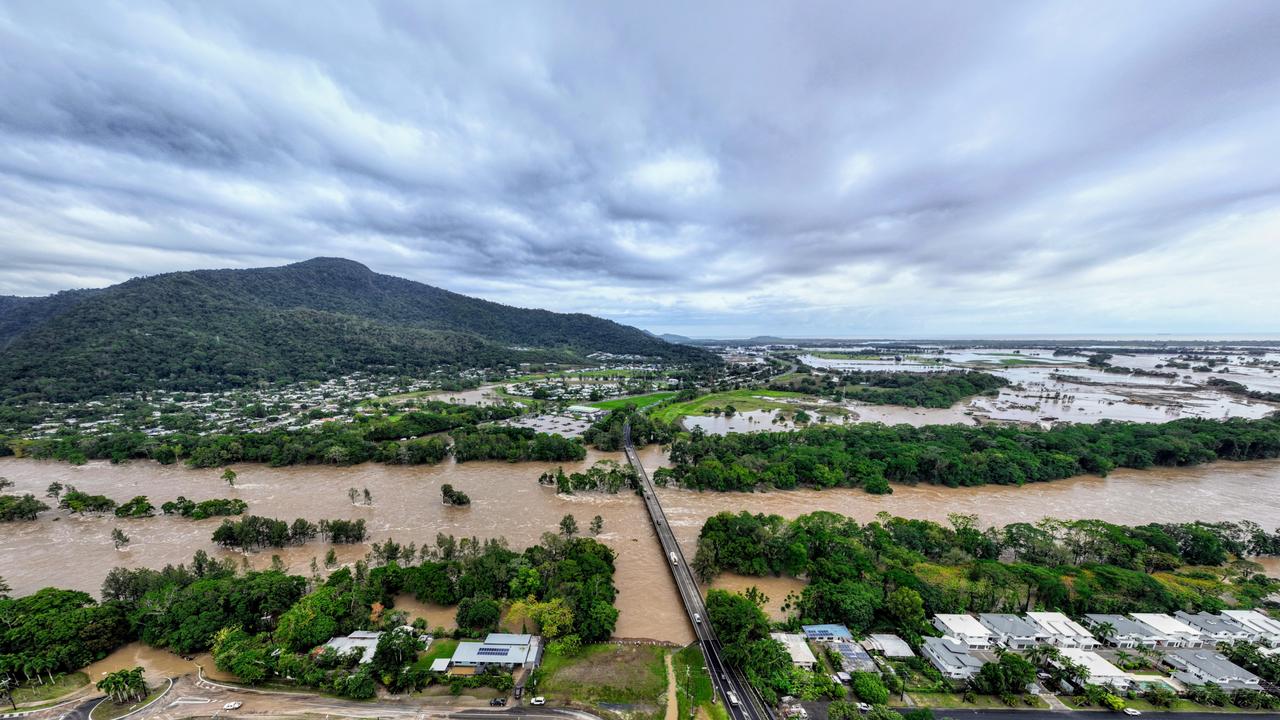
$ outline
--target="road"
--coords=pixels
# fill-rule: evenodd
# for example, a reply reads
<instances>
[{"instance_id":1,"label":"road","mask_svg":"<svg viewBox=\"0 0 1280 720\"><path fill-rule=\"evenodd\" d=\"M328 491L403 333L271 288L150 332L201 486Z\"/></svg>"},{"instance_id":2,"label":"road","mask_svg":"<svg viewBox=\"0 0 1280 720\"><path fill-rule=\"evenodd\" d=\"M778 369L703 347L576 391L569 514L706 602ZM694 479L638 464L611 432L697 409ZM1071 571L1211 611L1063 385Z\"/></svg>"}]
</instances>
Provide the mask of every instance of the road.
<instances>
[{"instance_id":1,"label":"road","mask_svg":"<svg viewBox=\"0 0 1280 720\"><path fill-rule=\"evenodd\" d=\"M731 720L772 720L773 715L739 670L726 664L722 659L722 648L709 623L699 587L673 533L654 490L651 480L635 452L630 436L630 424L624 425L624 448L629 461L640 477L645 503L662 549L701 648L718 697L724 702ZM739 701L735 704L728 701L730 694Z\"/></svg>"}]
</instances>

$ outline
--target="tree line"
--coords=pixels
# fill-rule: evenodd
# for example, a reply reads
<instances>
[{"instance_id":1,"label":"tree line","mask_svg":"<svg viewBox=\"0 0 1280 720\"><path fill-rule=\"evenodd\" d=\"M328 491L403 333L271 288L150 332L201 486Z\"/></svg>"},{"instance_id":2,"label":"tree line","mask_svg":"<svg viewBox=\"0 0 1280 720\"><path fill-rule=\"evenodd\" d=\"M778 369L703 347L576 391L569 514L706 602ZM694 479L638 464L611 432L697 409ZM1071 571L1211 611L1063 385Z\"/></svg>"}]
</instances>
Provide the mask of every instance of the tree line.
<instances>
[{"instance_id":1,"label":"tree line","mask_svg":"<svg viewBox=\"0 0 1280 720\"><path fill-rule=\"evenodd\" d=\"M367 534L365 519L351 520L340 519L322 520L315 524L303 518L295 519L292 524L279 519L250 515L237 520L224 520L212 535L212 540L223 547L250 550L266 547L280 548L289 545L302 545L318 536L332 544L346 544L363 542Z\"/></svg>"},{"instance_id":2,"label":"tree line","mask_svg":"<svg viewBox=\"0 0 1280 720\"><path fill-rule=\"evenodd\" d=\"M800 487L861 487L872 493L892 493L890 482L939 484L953 487L991 484L1014 485L1065 478L1082 474L1105 475L1116 467L1185 466L1223 460L1247 460L1280 457L1280 413L1265 418L1224 420L1182 419L1162 424L1103 421L1096 424L1065 424L1048 430L1004 425L887 426L873 423L807 428L791 432L733 433L721 436L703 433L699 428L674 440L670 455L672 466L654 472L656 483L674 482L692 488L732 491L751 490L761 486L785 489Z\"/></svg>"},{"instance_id":3,"label":"tree line","mask_svg":"<svg viewBox=\"0 0 1280 720\"><path fill-rule=\"evenodd\" d=\"M776 380L769 384L770 389L784 391L797 391L830 397L837 401L850 400L879 405L897 405L910 407L949 408L960 400L977 395L993 395L1001 388L1010 384L1006 378L984 372L958 370L954 371L920 372L850 371L829 373L821 377L805 374L789 380Z\"/></svg>"}]
</instances>

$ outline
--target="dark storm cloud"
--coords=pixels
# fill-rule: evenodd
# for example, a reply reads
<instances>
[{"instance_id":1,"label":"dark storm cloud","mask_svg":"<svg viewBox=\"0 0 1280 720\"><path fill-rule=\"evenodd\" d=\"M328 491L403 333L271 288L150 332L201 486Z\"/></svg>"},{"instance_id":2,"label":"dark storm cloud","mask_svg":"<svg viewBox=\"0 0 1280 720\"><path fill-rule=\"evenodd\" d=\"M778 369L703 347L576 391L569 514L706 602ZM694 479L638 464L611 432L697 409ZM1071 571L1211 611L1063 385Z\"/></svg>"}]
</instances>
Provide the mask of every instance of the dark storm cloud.
<instances>
[{"instance_id":1,"label":"dark storm cloud","mask_svg":"<svg viewBox=\"0 0 1280 720\"><path fill-rule=\"evenodd\" d=\"M1003 331L1271 329L1280 304L1269 277L1280 262L1280 42L1280 5L1256 2L1012 2L960 3L465 4L379 3L6 3L0 9L0 162L0 292L35 294L175 269L283 263L321 254L350 257L383 271L510 303L595 312L660 330L829 334Z\"/></svg>"}]
</instances>

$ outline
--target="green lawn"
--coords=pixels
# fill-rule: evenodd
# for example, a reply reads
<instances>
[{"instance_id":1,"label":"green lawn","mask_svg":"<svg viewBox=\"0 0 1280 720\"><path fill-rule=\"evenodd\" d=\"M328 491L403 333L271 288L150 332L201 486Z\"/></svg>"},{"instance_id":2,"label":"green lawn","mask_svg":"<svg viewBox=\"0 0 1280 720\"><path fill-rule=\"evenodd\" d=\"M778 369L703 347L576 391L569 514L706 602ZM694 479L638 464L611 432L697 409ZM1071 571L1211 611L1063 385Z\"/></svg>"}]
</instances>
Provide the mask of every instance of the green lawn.
<instances>
[{"instance_id":1,"label":"green lawn","mask_svg":"<svg viewBox=\"0 0 1280 720\"><path fill-rule=\"evenodd\" d=\"M1127 707L1131 707L1144 713L1173 712L1222 713L1249 713L1254 712L1271 713L1275 711L1264 711L1246 710L1235 706L1229 703L1221 707L1202 705L1181 698L1175 699L1172 705L1168 707L1156 707L1144 699L1139 698L1133 699L1123 698ZM1073 709L1098 710L1098 706L1091 706L1083 705L1078 697L1062 695L1058 697L1062 702Z\"/></svg>"},{"instance_id":2,"label":"green lawn","mask_svg":"<svg viewBox=\"0 0 1280 720\"><path fill-rule=\"evenodd\" d=\"M707 414L711 408L732 405L739 412L759 410L800 409L804 404L783 402L772 398L798 399L816 403L817 397L798 392L761 389L740 389L705 395L690 401L671 404L655 410L651 415L656 419L668 422L675 422L682 416Z\"/></svg>"},{"instance_id":3,"label":"green lawn","mask_svg":"<svg viewBox=\"0 0 1280 720\"><path fill-rule=\"evenodd\" d=\"M1023 701L1023 697L1019 697L1016 705L1011 708L1001 701L998 697L987 695L976 695L973 702L966 702L962 693L954 692L939 693L935 692L908 692L908 696L914 701L916 706L922 707L956 709L970 708L975 709L1007 709L1030 708L1045 709L1049 707L1044 700L1036 696L1030 696L1035 700L1035 705L1028 705Z\"/></svg>"},{"instance_id":4,"label":"green lawn","mask_svg":"<svg viewBox=\"0 0 1280 720\"><path fill-rule=\"evenodd\" d=\"M437 659L451 657L460 641L449 638L437 638L432 643L429 649L419 657L414 666L424 669L429 669L433 661Z\"/></svg>"},{"instance_id":5,"label":"green lawn","mask_svg":"<svg viewBox=\"0 0 1280 720\"><path fill-rule=\"evenodd\" d=\"M678 692L679 718L690 718L691 700L692 707L706 711L713 720L725 720L728 716L722 703L713 701L714 690L710 676L705 667L705 660L699 646L695 644L686 647L674 654L673 663Z\"/></svg>"},{"instance_id":6,"label":"green lawn","mask_svg":"<svg viewBox=\"0 0 1280 720\"><path fill-rule=\"evenodd\" d=\"M170 685L166 680L156 686L145 699L135 703L117 704L108 698L94 707L89 716L91 720L113 720L141 708L154 700L167 690Z\"/></svg>"},{"instance_id":7,"label":"green lawn","mask_svg":"<svg viewBox=\"0 0 1280 720\"><path fill-rule=\"evenodd\" d=\"M630 404L634 404L639 409L650 406L676 396L679 393L672 391L662 391L652 393L613 399L588 404L596 408L613 411L621 409Z\"/></svg>"},{"instance_id":8,"label":"green lawn","mask_svg":"<svg viewBox=\"0 0 1280 720\"><path fill-rule=\"evenodd\" d=\"M16 688L13 693L13 701L19 704L45 702L66 695L86 685L89 680L87 675L82 672L75 672L57 676L53 682L47 682L43 684L25 685Z\"/></svg>"},{"instance_id":9,"label":"green lawn","mask_svg":"<svg viewBox=\"0 0 1280 720\"><path fill-rule=\"evenodd\" d=\"M576 657L565 657L547 648L541 670L543 677L535 692L546 697L549 704L561 705L570 701L589 705L608 704L641 705L657 710L662 705L667 685L664 659L665 649L659 646L605 644L587 645Z\"/></svg>"}]
</instances>

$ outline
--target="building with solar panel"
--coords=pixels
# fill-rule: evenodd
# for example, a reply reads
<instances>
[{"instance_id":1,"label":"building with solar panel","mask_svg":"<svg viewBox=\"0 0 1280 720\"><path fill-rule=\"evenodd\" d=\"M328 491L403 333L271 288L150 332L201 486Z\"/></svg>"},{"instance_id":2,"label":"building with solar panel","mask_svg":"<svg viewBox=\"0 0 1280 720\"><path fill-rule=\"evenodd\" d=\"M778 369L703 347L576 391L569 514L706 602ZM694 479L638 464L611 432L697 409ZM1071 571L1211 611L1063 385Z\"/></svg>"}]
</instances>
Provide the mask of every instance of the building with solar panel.
<instances>
[{"instance_id":1,"label":"building with solar panel","mask_svg":"<svg viewBox=\"0 0 1280 720\"><path fill-rule=\"evenodd\" d=\"M468 674L481 672L494 667L509 670L528 666L533 667L537 665L541 655L541 637L525 634L490 633L483 642L460 642L449 661L449 672L456 674Z\"/></svg>"}]
</instances>

